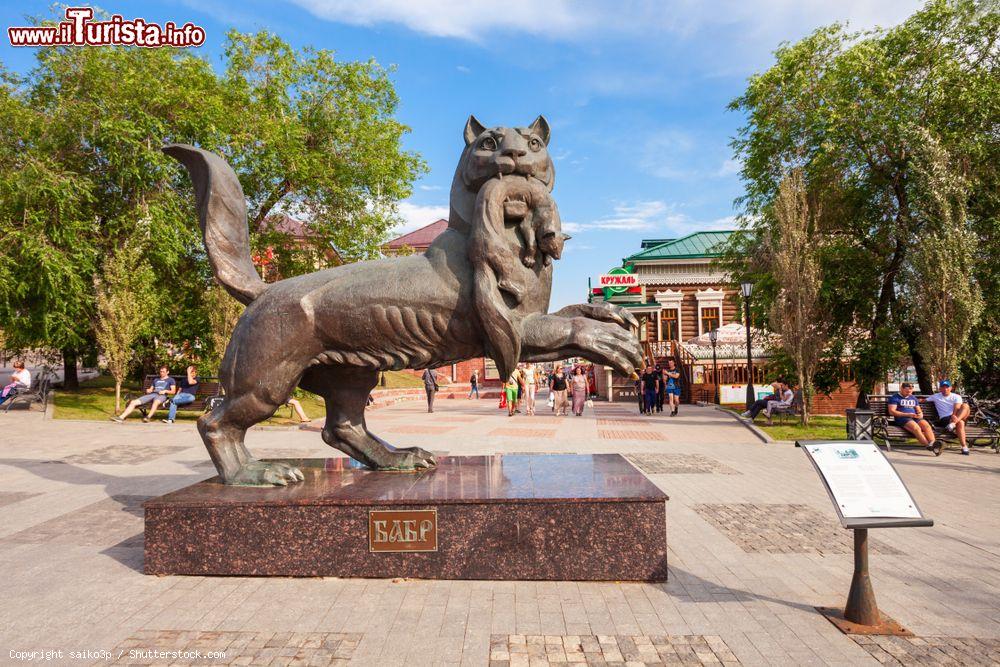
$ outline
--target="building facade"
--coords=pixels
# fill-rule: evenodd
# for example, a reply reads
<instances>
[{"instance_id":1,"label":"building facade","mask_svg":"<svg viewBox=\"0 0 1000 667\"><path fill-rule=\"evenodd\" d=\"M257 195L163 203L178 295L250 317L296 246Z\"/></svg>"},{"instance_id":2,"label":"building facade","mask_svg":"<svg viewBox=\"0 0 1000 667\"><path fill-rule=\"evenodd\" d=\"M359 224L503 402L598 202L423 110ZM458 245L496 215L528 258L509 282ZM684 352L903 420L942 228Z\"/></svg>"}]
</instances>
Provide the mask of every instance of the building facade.
<instances>
[{"instance_id":1,"label":"building facade","mask_svg":"<svg viewBox=\"0 0 1000 667\"><path fill-rule=\"evenodd\" d=\"M673 239L643 239L640 251L623 259L622 270L637 276L637 285L617 293L606 288L591 286L591 301L607 300L623 306L636 316L640 323L640 339L652 343L688 340L740 319L737 295L727 284L725 273L714 265L732 231L704 231Z\"/></svg>"}]
</instances>

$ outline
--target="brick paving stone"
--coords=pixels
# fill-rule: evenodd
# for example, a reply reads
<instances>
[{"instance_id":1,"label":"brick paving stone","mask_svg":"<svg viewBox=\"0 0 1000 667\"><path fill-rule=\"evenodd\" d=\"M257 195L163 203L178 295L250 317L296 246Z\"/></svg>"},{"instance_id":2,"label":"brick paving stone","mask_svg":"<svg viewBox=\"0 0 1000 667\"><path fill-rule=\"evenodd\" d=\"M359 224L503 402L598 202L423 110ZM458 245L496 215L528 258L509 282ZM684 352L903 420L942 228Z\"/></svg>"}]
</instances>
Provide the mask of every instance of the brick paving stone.
<instances>
[{"instance_id":1,"label":"brick paving stone","mask_svg":"<svg viewBox=\"0 0 1000 667\"><path fill-rule=\"evenodd\" d=\"M629 425L646 424L649 422L644 419L632 418L597 418L597 426L614 426Z\"/></svg>"},{"instance_id":2,"label":"brick paving stone","mask_svg":"<svg viewBox=\"0 0 1000 667\"><path fill-rule=\"evenodd\" d=\"M480 421L483 417L468 415L442 415L436 417L433 421L443 423L470 423Z\"/></svg>"},{"instance_id":3,"label":"brick paving stone","mask_svg":"<svg viewBox=\"0 0 1000 667\"><path fill-rule=\"evenodd\" d=\"M835 521L808 506L799 504L765 504L738 503L734 504L697 504L693 509L704 519L717 528L731 541L736 544L746 553L799 553L840 554L853 553L853 537L850 531L844 529ZM898 555L903 553L876 540L871 540L870 547L876 553Z\"/></svg>"},{"instance_id":4,"label":"brick paving stone","mask_svg":"<svg viewBox=\"0 0 1000 667\"><path fill-rule=\"evenodd\" d=\"M669 439L662 433L658 431L619 430L599 429L598 433L599 439L610 440L635 440L658 441L665 441Z\"/></svg>"},{"instance_id":5,"label":"brick paving stone","mask_svg":"<svg viewBox=\"0 0 1000 667\"><path fill-rule=\"evenodd\" d=\"M742 473L712 458L698 454L669 454L647 453L634 453L624 455L638 468L648 474L675 474L708 473L732 475L738 475Z\"/></svg>"},{"instance_id":6,"label":"brick paving stone","mask_svg":"<svg viewBox=\"0 0 1000 667\"><path fill-rule=\"evenodd\" d=\"M490 665L508 665L523 664L556 665L585 663L589 665L600 664L651 665L678 664L715 665L740 663L721 637L696 635L669 635L652 637L641 635L591 635L587 636L515 635L492 634L490 640Z\"/></svg>"},{"instance_id":7,"label":"brick paving stone","mask_svg":"<svg viewBox=\"0 0 1000 667\"><path fill-rule=\"evenodd\" d=\"M270 664L272 660L281 665L345 664L351 660L359 643L358 634L313 632L307 633L273 633L264 641L252 633L229 631L160 632L144 630L135 633L112 650L112 664L156 664L189 665L224 664L247 665Z\"/></svg>"},{"instance_id":8,"label":"brick paving stone","mask_svg":"<svg viewBox=\"0 0 1000 667\"><path fill-rule=\"evenodd\" d=\"M152 496L128 495L115 495L79 509L71 511L30 528L4 537L0 542L26 543L30 544L43 543L82 546L108 546L139 547L143 546L143 513L142 504Z\"/></svg>"},{"instance_id":9,"label":"brick paving stone","mask_svg":"<svg viewBox=\"0 0 1000 667\"><path fill-rule=\"evenodd\" d=\"M67 456L57 462L61 463L111 465L138 465L182 451L188 447L152 444L133 444L131 445L111 445L85 453Z\"/></svg>"},{"instance_id":10,"label":"brick paving stone","mask_svg":"<svg viewBox=\"0 0 1000 667\"><path fill-rule=\"evenodd\" d=\"M879 664L876 655L893 664L981 664L1000 663L990 642L1000 638L1000 529L994 509L1000 505L1000 456L976 451L969 458L947 451L940 457L902 448L887 453L935 527L875 532L879 540L896 548L873 557L872 574L881 609L919 635L911 640L851 638L841 634L813 608L843 604L851 576L850 533L838 528L824 488L806 458L788 442L762 445L735 420L710 408L685 405L677 417L638 418L633 402L587 409L583 417L508 416L491 401L440 400L431 415L418 400L365 413L377 434L387 426L406 426L388 439L397 446L432 445L453 455L633 452L648 472L667 494L670 578L666 583L361 580L275 578L151 577L142 574L142 550L108 545L141 546L140 501L214 475L193 423L123 427L107 423L52 420L29 412L5 415L0 487L15 500L0 507L0 571L5 574L0 604L0 648L141 648L152 643L226 649L233 664L483 665L607 663L610 657L635 664ZM265 428L248 432L247 445L256 457L287 458L335 455L316 434L293 428ZM132 449L154 445L178 449L141 465L68 465L45 463L112 446ZM759 512L726 518L764 549L742 550L723 529L697 511L699 506L754 505ZM603 440L598 430L659 431L670 440L642 442ZM510 427L559 429L553 438L524 436L470 437ZM742 474L670 474L715 467L716 462ZM414 433L414 426L455 427L438 438ZM597 424L600 419L640 420L639 424ZM516 651L506 640L519 631L524 636ZM811 508L813 513L787 510L788 505Z\"/></svg>"},{"instance_id":11,"label":"brick paving stone","mask_svg":"<svg viewBox=\"0 0 1000 667\"><path fill-rule=\"evenodd\" d=\"M1000 639L961 637L930 636L922 637L897 637L849 635L852 639L880 663L890 665L1000 665Z\"/></svg>"},{"instance_id":12,"label":"brick paving stone","mask_svg":"<svg viewBox=\"0 0 1000 667\"><path fill-rule=\"evenodd\" d=\"M452 426L424 425L416 424L401 424L391 426L383 430L388 432L397 433L435 435L444 434L456 429L458 427Z\"/></svg>"},{"instance_id":13,"label":"brick paving stone","mask_svg":"<svg viewBox=\"0 0 1000 667\"><path fill-rule=\"evenodd\" d=\"M0 508L39 495L38 493L22 492L12 492L0 491Z\"/></svg>"},{"instance_id":14,"label":"brick paving stone","mask_svg":"<svg viewBox=\"0 0 1000 667\"><path fill-rule=\"evenodd\" d=\"M531 438L553 438L558 430L554 429L524 428L518 427L499 427L490 431L488 435L495 436L511 436Z\"/></svg>"}]
</instances>

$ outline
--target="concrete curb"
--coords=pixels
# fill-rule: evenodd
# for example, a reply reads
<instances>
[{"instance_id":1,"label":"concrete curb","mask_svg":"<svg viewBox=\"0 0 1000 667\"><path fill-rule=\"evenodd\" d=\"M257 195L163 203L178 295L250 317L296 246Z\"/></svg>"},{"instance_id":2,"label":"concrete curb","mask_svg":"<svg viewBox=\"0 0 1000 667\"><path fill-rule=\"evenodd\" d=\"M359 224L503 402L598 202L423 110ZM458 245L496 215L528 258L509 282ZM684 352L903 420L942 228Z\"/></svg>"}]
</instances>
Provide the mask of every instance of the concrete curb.
<instances>
[{"instance_id":1,"label":"concrete curb","mask_svg":"<svg viewBox=\"0 0 1000 667\"><path fill-rule=\"evenodd\" d=\"M775 443L776 441L765 432L758 428L753 423L726 409L715 405L699 401L698 405L715 407L713 408L730 416L745 427L765 444Z\"/></svg>"}]
</instances>

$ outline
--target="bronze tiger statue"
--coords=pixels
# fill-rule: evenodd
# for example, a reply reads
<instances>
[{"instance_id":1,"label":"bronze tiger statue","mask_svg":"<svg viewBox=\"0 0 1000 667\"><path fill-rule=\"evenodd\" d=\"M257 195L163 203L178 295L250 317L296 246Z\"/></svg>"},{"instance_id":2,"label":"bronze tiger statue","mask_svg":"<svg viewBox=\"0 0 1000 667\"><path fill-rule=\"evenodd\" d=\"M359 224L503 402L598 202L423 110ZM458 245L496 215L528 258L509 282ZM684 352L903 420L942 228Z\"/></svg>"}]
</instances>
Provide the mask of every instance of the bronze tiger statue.
<instances>
[{"instance_id":1,"label":"bronze tiger statue","mask_svg":"<svg viewBox=\"0 0 1000 667\"><path fill-rule=\"evenodd\" d=\"M435 466L434 455L418 447L395 448L370 432L365 424L365 404L381 370L436 368L483 355L493 358L502 378L510 375L519 360L539 362L580 356L630 375L643 361L634 318L623 309L606 303L573 305L548 315L553 260L559 257L564 239L552 197L554 166L547 150L551 131L541 115L528 127L486 127L470 116L464 131L465 145L451 187L449 225L423 255L387 258L345 265L266 284L260 279L251 261L245 198L235 173L218 155L187 145L168 145L162 150L185 165L192 180L204 242L215 277L233 297L247 305L227 347L219 373L226 397L221 406L199 418L198 429L220 476L227 485L283 485L304 479L302 473L290 464L255 460L243 442L247 429L271 416L298 386L322 396L327 404L323 441L375 470L413 470Z\"/></svg>"}]
</instances>

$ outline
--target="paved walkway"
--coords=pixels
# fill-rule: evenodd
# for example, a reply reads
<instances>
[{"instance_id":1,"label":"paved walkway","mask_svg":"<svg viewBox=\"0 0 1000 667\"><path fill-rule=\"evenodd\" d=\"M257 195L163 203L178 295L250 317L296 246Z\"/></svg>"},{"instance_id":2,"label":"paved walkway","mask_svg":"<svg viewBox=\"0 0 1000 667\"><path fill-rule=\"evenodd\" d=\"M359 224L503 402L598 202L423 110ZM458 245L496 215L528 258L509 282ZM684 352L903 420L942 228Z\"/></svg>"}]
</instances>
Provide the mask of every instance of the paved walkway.
<instances>
[{"instance_id":1,"label":"paved walkway","mask_svg":"<svg viewBox=\"0 0 1000 667\"><path fill-rule=\"evenodd\" d=\"M873 582L881 609L915 632L916 639L854 638L842 635L813 608L844 603L851 575L850 533L839 528L824 490L803 453L787 443L762 444L734 420L712 409L684 406L679 417L640 417L631 405L599 404L583 417L505 417L494 401L441 400L432 416L416 400L369 413L372 429L395 443L457 454L508 452L616 452L626 454L672 497L667 506L670 579L666 584L158 577L142 575L142 500L211 476L213 472L192 425L50 421L37 412L0 414L0 571L4 576L0 606L0 664L17 664L20 651L62 650L52 664L105 663L103 652L131 664L411 664L528 665L562 663L697 664L1000 664L1000 456L977 451L969 458L948 452L937 459L921 451L894 451L890 455L935 528L874 531ZM314 432L264 429L251 431L247 442L258 456L334 455ZM225 652L226 658L203 659L211 651ZM150 657L149 650L183 652Z\"/></svg>"}]
</instances>

